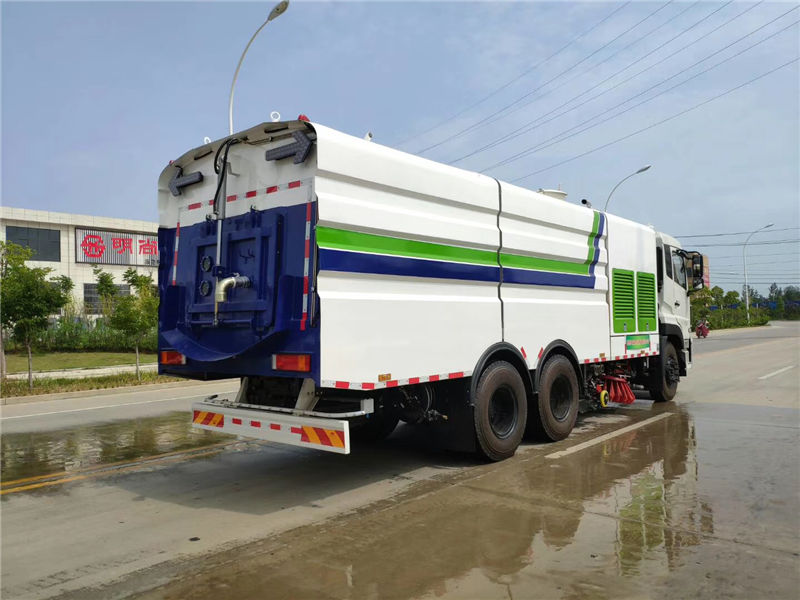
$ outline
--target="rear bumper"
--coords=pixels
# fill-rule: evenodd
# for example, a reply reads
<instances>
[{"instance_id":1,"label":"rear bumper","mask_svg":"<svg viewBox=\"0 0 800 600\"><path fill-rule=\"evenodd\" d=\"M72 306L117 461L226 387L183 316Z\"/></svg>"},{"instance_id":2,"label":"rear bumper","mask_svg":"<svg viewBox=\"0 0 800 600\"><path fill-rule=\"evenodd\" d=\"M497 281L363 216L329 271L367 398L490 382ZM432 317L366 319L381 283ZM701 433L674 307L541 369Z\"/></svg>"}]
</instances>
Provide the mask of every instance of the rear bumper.
<instances>
[{"instance_id":1,"label":"rear bumper","mask_svg":"<svg viewBox=\"0 0 800 600\"><path fill-rule=\"evenodd\" d=\"M297 416L264 410L234 408L211 402L195 402L193 406L193 427L206 430L225 433L274 442L344 454L350 454L350 442L349 423L345 420Z\"/></svg>"}]
</instances>

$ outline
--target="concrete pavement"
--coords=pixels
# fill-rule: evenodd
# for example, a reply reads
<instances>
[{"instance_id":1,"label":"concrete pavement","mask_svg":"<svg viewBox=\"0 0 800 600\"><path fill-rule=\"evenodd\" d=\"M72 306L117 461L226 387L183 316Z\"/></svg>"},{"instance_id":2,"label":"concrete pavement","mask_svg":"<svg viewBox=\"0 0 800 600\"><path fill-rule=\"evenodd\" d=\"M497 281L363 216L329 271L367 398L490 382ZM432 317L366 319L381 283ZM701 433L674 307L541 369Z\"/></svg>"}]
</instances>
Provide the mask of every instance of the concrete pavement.
<instances>
[{"instance_id":1,"label":"concrete pavement","mask_svg":"<svg viewBox=\"0 0 800 600\"><path fill-rule=\"evenodd\" d=\"M385 443L358 448L349 457L220 438L191 439L185 411L192 398L166 397L135 407L128 398L109 408L97 397L69 404L71 413L59 414L58 406L3 408L3 476L22 477L34 456L43 476L59 465L65 474L58 481L41 477L17 486L57 483L3 495L3 597L119 598L139 595L150 598L458 598L601 597L795 597L799 584L797 555L800 545L798 469L798 326L791 323L696 341L694 370L681 383L677 402L659 406L640 402L629 409L585 416L569 440L555 444L526 444L512 460L488 465L434 448L415 428L402 427Z\"/></svg>"}]
</instances>

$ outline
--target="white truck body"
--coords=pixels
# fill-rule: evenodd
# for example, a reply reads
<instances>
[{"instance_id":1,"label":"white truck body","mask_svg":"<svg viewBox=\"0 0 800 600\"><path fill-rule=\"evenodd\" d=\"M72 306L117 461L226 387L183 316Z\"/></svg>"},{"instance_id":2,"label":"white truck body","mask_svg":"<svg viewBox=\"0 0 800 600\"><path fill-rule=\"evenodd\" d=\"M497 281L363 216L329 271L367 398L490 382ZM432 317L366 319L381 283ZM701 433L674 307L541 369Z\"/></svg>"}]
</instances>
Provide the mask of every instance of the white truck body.
<instances>
[{"instance_id":1,"label":"white truck body","mask_svg":"<svg viewBox=\"0 0 800 600\"><path fill-rule=\"evenodd\" d=\"M553 347L567 349L579 366L660 355L662 335L656 289L658 233L650 227L477 174L398 151L315 124L297 121L261 125L236 135L248 141L230 147L224 218L229 220L282 207L307 206L306 286L302 298L303 327L318 336L318 352L311 352L313 391L318 397L325 389L365 392L471 377L488 350L499 343L517 350L532 378ZM178 244L187 228L215 218L213 201L217 180L211 161L222 140L189 152L163 171L159 187L160 228L179 233L162 254L178 262ZM297 130L312 136L313 147L304 162L265 159L266 152L292 143ZM169 190L176 168L204 173L202 182L184 187L177 198ZM180 285L177 263L163 265L173 285ZM669 321L683 328L682 344L688 336L686 325L670 314ZM249 366L238 375L252 378L263 374ZM173 370L165 366L162 371L193 376L184 366ZM164 347L168 347L175 334L166 334ZM685 284L681 300L687 304ZM235 353L224 360L235 361Z\"/></svg>"}]
</instances>

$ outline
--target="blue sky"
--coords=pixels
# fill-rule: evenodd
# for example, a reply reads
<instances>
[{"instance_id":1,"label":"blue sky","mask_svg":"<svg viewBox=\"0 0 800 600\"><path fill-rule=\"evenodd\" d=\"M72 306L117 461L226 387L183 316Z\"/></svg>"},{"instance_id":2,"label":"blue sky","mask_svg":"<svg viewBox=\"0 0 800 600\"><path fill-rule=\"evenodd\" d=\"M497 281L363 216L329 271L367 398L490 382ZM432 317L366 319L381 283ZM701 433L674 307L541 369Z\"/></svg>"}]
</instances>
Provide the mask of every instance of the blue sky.
<instances>
[{"instance_id":1,"label":"blue sky","mask_svg":"<svg viewBox=\"0 0 800 600\"><path fill-rule=\"evenodd\" d=\"M514 162L485 172L508 181L539 171L517 183L534 189L562 186L571 202L587 197L598 209L616 182L646 163L654 168L624 183L615 194L609 210L676 235L748 231L773 221L777 231L757 235L754 243L799 238L800 92L797 62L679 117L574 160L569 159L647 127L753 79L797 57L799 11L796 3L648 2L615 3L295 2L284 15L269 25L253 45L241 71L236 91L235 124L242 129L268 119L272 109L291 119L303 112L316 121L358 136L373 130L376 142L414 152L447 140L421 155L448 163L508 134L509 140L455 164L481 171L522 150L556 142ZM2 3L2 202L10 206L156 220L156 178L167 161L200 143L227 134L227 97L232 73L244 45L272 7L272 3L199 2ZM749 246L750 278L800 282L798 243ZM741 246L705 248L722 287L740 289ZM453 138L455 134L482 121L522 97L514 113ZM743 236L684 240L684 244L742 242ZM682 81L743 50L741 54L681 85ZM591 126L641 101L647 102L596 126ZM508 83L485 102L447 120ZM559 142L562 136L586 127L586 131ZM512 135L528 123L533 129Z\"/></svg>"}]
</instances>

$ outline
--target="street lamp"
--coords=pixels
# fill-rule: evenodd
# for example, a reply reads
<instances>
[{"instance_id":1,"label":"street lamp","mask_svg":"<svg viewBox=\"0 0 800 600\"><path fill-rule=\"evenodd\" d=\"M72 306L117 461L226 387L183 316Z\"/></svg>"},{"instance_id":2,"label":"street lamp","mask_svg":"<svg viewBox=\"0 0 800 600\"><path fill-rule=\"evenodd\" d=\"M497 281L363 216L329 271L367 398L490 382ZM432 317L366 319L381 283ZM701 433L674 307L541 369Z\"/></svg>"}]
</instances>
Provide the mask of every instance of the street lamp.
<instances>
[{"instance_id":1,"label":"street lamp","mask_svg":"<svg viewBox=\"0 0 800 600\"><path fill-rule=\"evenodd\" d=\"M750 233L743 245L743 259L744 271L745 289L746 311L748 326L750 322L749 301L749 289L747 275L746 250L747 244L752 236L763 230L773 226L772 222Z\"/></svg>"},{"instance_id":2,"label":"street lamp","mask_svg":"<svg viewBox=\"0 0 800 600\"><path fill-rule=\"evenodd\" d=\"M616 189L625 181L630 178L634 176L642 173L646 171L651 168L651 165L646 165L630 175L626 177L616 184L609 195L604 208L602 212L606 212L611 197Z\"/></svg>"},{"instance_id":3,"label":"street lamp","mask_svg":"<svg viewBox=\"0 0 800 600\"><path fill-rule=\"evenodd\" d=\"M233 126L233 107L234 91L240 68L242 64L246 54L254 40L261 31L268 23L284 13L288 7L290 1L286 0L282 0L272 9L264 23L257 29L250 39L241 55L234 74L231 86L229 100L229 134L232 135L234 131Z\"/></svg>"}]
</instances>

